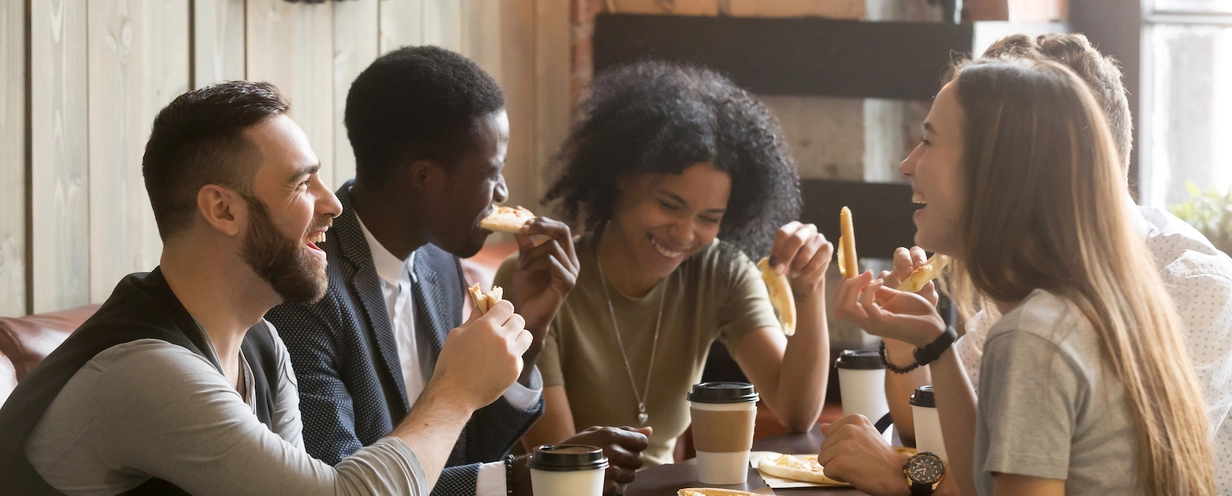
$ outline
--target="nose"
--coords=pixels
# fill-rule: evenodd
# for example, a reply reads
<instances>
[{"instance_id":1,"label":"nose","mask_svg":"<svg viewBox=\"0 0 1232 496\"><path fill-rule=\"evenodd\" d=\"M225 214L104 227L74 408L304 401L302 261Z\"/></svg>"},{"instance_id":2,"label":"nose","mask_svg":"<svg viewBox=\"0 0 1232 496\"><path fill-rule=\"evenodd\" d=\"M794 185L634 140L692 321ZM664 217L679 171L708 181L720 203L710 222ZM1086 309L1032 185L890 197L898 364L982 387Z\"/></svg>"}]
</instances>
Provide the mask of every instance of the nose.
<instances>
[{"instance_id":1,"label":"nose","mask_svg":"<svg viewBox=\"0 0 1232 496\"><path fill-rule=\"evenodd\" d=\"M919 143L912 151L900 164L899 169L900 174L909 179L913 177L914 175L917 162L922 151L923 143Z\"/></svg>"},{"instance_id":2,"label":"nose","mask_svg":"<svg viewBox=\"0 0 1232 496\"><path fill-rule=\"evenodd\" d=\"M670 241L680 247L684 247L691 246L697 235L695 231L696 223L690 216L683 216L673 223L669 231L672 237Z\"/></svg>"},{"instance_id":3,"label":"nose","mask_svg":"<svg viewBox=\"0 0 1232 496\"><path fill-rule=\"evenodd\" d=\"M321 176L313 174L315 178L313 182L316 193L315 213L319 216L323 215L333 219L342 213L342 207L340 202L332 190L331 191L320 177Z\"/></svg>"},{"instance_id":4,"label":"nose","mask_svg":"<svg viewBox=\"0 0 1232 496\"><path fill-rule=\"evenodd\" d=\"M505 178L501 173L499 180L493 193L493 203L502 203L508 199L508 190Z\"/></svg>"}]
</instances>

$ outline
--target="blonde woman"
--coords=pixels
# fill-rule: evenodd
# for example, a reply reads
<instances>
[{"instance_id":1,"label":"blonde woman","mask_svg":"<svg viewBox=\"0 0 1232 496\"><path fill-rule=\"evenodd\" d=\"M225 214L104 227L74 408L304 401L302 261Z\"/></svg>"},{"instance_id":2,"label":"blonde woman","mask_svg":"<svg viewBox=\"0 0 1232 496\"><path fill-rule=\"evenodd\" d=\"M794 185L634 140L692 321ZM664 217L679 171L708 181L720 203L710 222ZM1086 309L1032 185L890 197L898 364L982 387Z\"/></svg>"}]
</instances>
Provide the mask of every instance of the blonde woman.
<instances>
[{"instance_id":1,"label":"blonde woman","mask_svg":"<svg viewBox=\"0 0 1232 496\"><path fill-rule=\"evenodd\" d=\"M982 60L958 66L953 80L940 91L925 122L924 140L900 168L912 181L915 201L926 204L915 215L917 245L955 258L956 302L984 301L1005 315L989 332L984 350L978 403L957 356L948 345L953 338L930 303L921 296L888 289L869 272L843 282L835 299L836 314L875 334L907 342L922 350L915 357L930 366L950 464L948 476L966 495L1067 494L1215 494L1204 405L1170 299L1126 209L1116 208L1124 185L1118 157L1105 117L1084 83L1068 69L1054 62Z\"/></svg>"}]
</instances>

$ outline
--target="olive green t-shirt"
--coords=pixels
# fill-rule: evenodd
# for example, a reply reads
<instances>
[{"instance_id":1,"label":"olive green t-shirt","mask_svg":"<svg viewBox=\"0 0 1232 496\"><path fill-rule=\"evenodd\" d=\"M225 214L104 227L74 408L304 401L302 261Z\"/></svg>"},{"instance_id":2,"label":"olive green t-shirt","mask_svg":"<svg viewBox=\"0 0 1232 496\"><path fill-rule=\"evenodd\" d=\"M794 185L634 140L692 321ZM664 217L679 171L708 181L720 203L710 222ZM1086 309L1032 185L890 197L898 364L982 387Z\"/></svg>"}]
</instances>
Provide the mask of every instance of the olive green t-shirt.
<instances>
[{"instance_id":1,"label":"olive green t-shirt","mask_svg":"<svg viewBox=\"0 0 1232 496\"><path fill-rule=\"evenodd\" d=\"M780 328L759 271L742 252L715 241L692 256L642 298L629 298L608 287L611 301L638 392L645 387L660 300L665 297L659 341L646 404L649 425L655 429L645 454L647 466L671 463L675 440L691 424L686 394L700 379L711 343L718 338L732 351L746 333L762 327ZM564 385L577 430L593 426L639 426L637 400L616 339L611 316L598 270L592 236L584 236L577 241L576 250L580 265L578 279L549 330L538 364L546 386ZM511 295L511 281L516 262L516 254L499 269L494 282Z\"/></svg>"}]
</instances>

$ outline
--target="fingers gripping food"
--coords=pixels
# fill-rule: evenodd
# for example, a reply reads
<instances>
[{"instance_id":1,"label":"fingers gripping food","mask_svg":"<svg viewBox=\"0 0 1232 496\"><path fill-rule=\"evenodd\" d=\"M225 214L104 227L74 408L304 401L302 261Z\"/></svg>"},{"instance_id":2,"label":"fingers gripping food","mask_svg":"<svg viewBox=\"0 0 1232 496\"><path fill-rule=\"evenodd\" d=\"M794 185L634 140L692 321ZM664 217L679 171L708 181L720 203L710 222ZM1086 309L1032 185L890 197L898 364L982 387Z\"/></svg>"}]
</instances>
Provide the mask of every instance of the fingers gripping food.
<instances>
[{"instance_id":1,"label":"fingers gripping food","mask_svg":"<svg viewBox=\"0 0 1232 496\"><path fill-rule=\"evenodd\" d=\"M687 488L678 490L678 496L759 496L755 493L736 490L715 488Z\"/></svg>"},{"instance_id":2,"label":"fingers gripping food","mask_svg":"<svg viewBox=\"0 0 1232 496\"><path fill-rule=\"evenodd\" d=\"M774 268L770 266L768 258L763 258L758 264L762 279L768 288L770 302L778 313L784 334L790 336L794 334L796 321L796 312L793 293L786 276L778 274Z\"/></svg>"},{"instance_id":3,"label":"fingers gripping food","mask_svg":"<svg viewBox=\"0 0 1232 496\"><path fill-rule=\"evenodd\" d=\"M477 283L468 288L476 309L481 315L485 313L494 306L503 298L503 289L498 286L494 286L491 291L486 294L481 290Z\"/></svg>"},{"instance_id":4,"label":"fingers gripping food","mask_svg":"<svg viewBox=\"0 0 1232 496\"><path fill-rule=\"evenodd\" d=\"M830 485L847 485L847 483L830 478L824 475L822 466L818 463L816 455L792 455L785 454L777 456L768 456L759 460L758 469L764 473L776 477L798 481Z\"/></svg>"},{"instance_id":5,"label":"fingers gripping food","mask_svg":"<svg viewBox=\"0 0 1232 496\"><path fill-rule=\"evenodd\" d=\"M858 268L853 225L852 214L848 207L844 206L841 211L840 221L841 227L841 235L839 239L839 243L838 258L840 273L844 278L854 277L859 273Z\"/></svg>"},{"instance_id":6,"label":"fingers gripping food","mask_svg":"<svg viewBox=\"0 0 1232 496\"><path fill-rule=\"evenodd\" d=\"M534 214L528 210L520 206L513 208L505 206L501 206L496 208L493 212L480 221L481 228L496 232L500 232L519 233L524 225L536 217Z\"/></svg>"},{"instance_id":7,"label":"fingers gripping food","mask_svg":"<svg viewBox=\"0 0 1232 496\"><path fill-rule=\"evenodd\" d=\"M926 263L917 268L896 288L898 291L911 292L918 292L930 281L939 277L943 269L949 262L949 257L939 254L934 254Z\"/></svg>"}]
</instances>

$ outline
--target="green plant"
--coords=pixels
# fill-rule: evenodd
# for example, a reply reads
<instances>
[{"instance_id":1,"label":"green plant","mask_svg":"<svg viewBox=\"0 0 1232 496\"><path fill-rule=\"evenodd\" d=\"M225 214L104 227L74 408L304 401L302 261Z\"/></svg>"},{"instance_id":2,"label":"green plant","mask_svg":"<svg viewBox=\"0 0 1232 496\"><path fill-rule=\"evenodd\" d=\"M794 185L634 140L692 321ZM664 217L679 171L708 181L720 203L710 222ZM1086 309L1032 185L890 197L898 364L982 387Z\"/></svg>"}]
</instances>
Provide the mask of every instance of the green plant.
<instances>
[{"instance_id":1,"label":"green plant","mask_svg":"<svg viewBox=\"0 0 1232 496\"><path fill-rule=\"evenodd\" d=\"M1193 182L1187 182L1187 188L1191 197L1183 203L1170 206L1169 211L1191 225L1208 238L1215 247L1226 253L1232 254L1232 187L1225 193L1221 193L1213 186L1207 191L1201 191Z\"/></svg>"}]
</instances>

